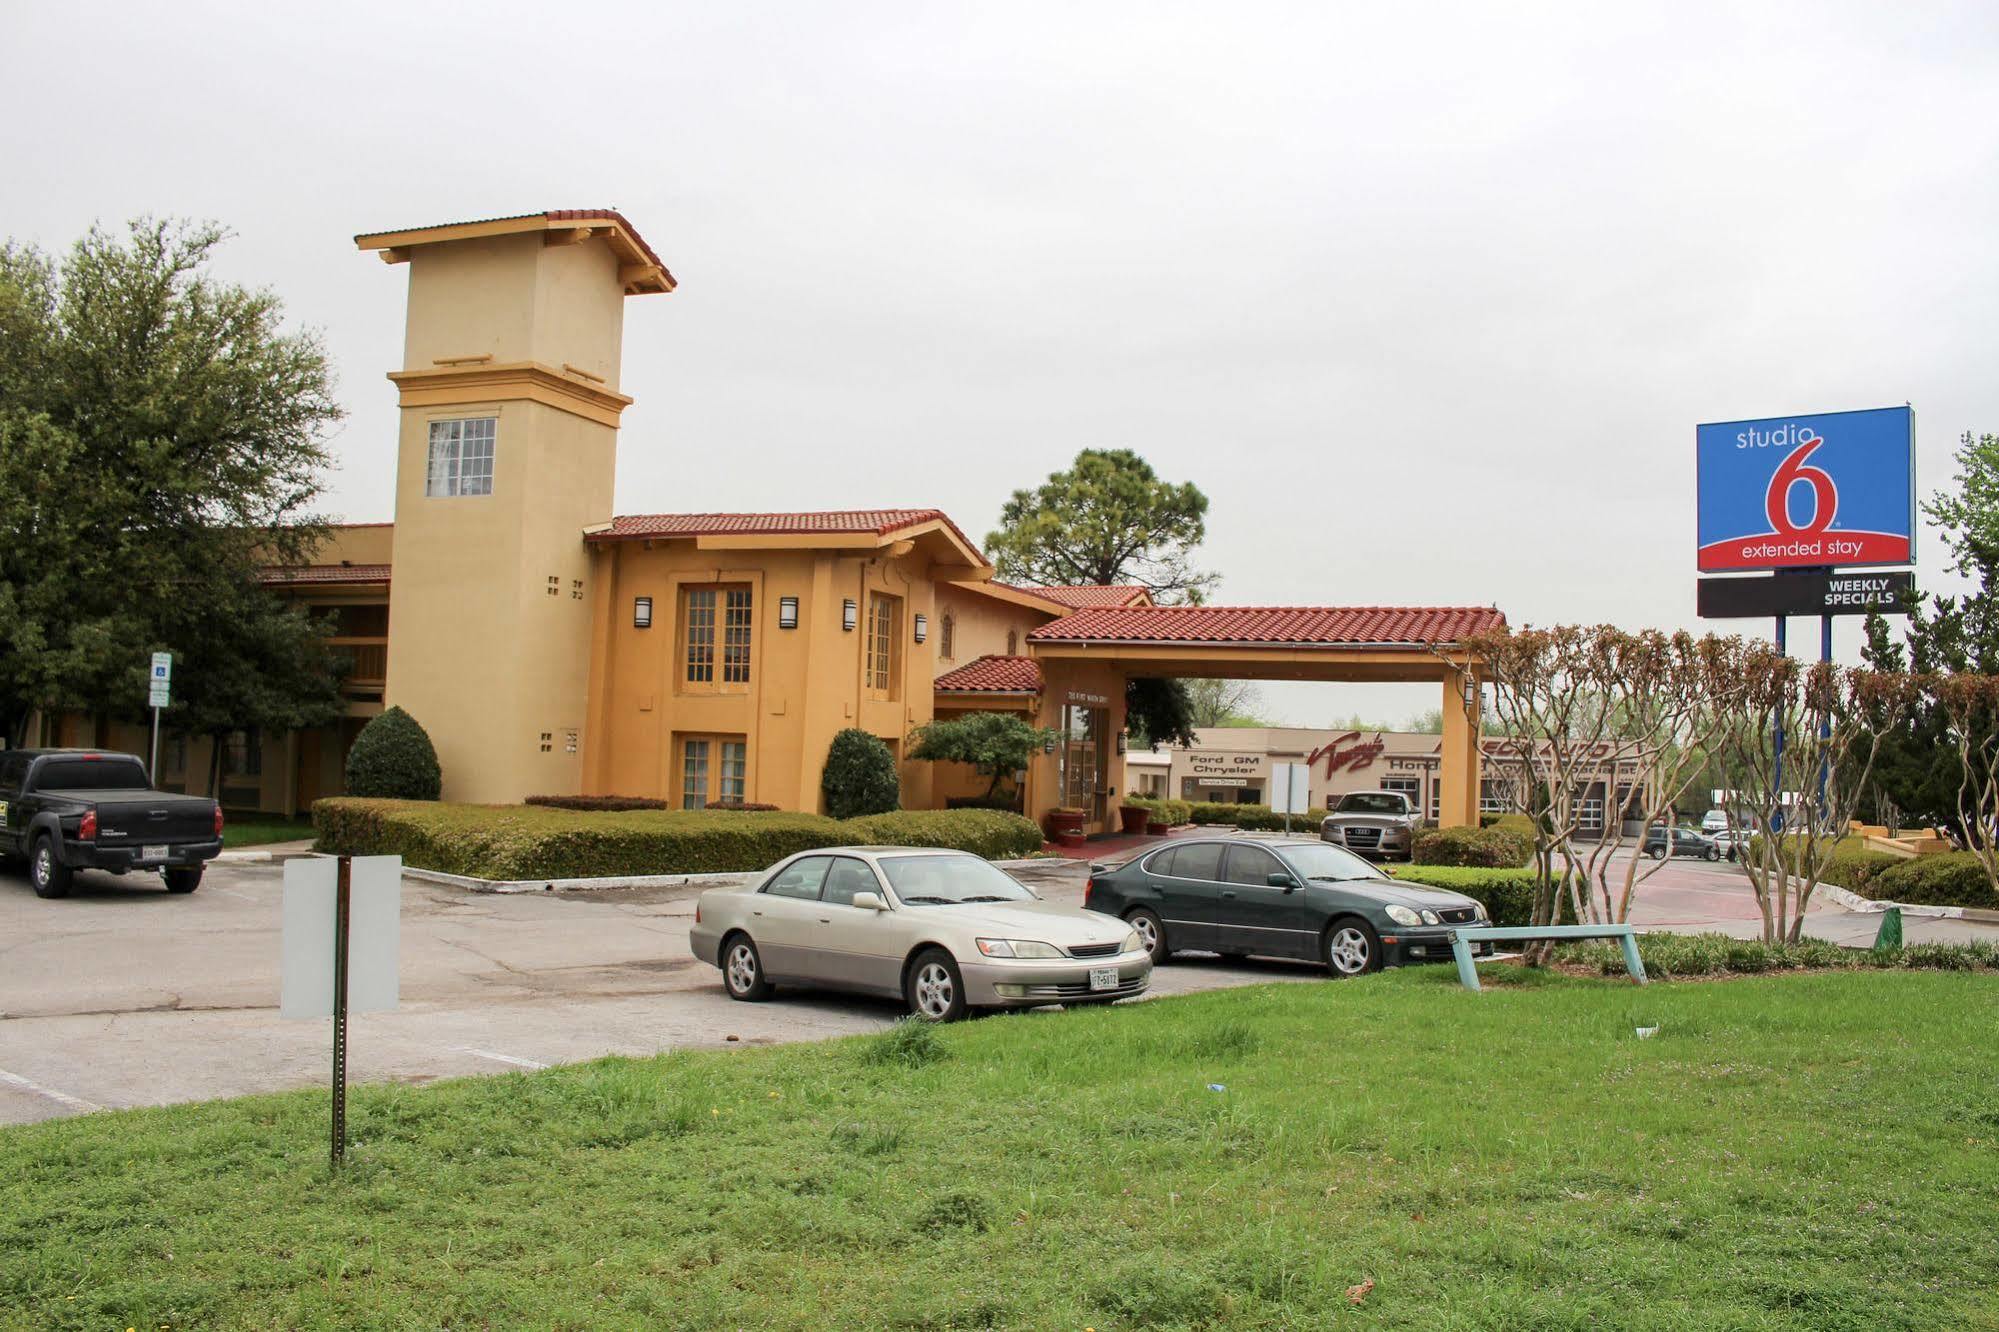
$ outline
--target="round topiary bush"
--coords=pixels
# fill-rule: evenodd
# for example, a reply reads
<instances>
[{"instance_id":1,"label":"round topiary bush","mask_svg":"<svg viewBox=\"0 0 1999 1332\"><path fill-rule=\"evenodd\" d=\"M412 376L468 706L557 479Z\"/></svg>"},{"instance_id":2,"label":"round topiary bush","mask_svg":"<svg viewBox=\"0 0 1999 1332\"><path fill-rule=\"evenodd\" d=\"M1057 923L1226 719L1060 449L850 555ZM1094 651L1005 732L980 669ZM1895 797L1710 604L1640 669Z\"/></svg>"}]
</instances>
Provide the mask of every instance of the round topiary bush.
<instances>
[{"instance_id":1,"label":"round topiary bush","mask_svg":"<svg viewBox=\"0 0 1999 1332\"><path fill-rule=\"evenodd\" d=\"M345 766L346 792L350 796L418 800L438 800L441 788L441 770L433 744L421 725L400 707L391 707L368 722L360 731L350 749Z\"/></svg>"},{"instance_id":2,"label":"round topiary bush","mask_svg":"<svg viewBox=\"0 0 1999 1332\"><path fill-rule=\"evenodd\" d=\"M899 779L893 754L881 738L857 728L845 728L834 736L823 772L822 787L827 815L840 819L890 812L899 809Z\"/></svg>"}]
</instances>

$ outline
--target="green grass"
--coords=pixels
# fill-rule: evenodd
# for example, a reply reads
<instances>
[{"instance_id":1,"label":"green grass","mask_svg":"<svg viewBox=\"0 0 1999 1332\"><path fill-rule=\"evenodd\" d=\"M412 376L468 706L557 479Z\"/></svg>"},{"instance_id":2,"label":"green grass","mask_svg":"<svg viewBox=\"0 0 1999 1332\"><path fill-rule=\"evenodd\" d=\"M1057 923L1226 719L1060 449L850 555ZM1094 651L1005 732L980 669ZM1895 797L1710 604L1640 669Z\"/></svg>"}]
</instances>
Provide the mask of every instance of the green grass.
<instances>
[{"instance_id":1,"label":"green grass","mask_svg":"<svg viewBox=\"0 0 1999 1332\"><path fill-rule=\"evenodd\" d=\"M270 815L226 813L223 840L225 849L230 849L289 841L310 840L316 835L310 818L286 819Z\"/></svg>"},{"instance_id":2,"label":"green grass","mask_svg":"<svg viewBox=\"0 0 1999 1332\"><path fill-rule=\"evenodd\" d=\"M1650 987L1491 968L1485 995L1458 990L1447 967L1349 981L1265 986L1104 1010L991 1018L947 1029L771 1049L685 1054L354 1094L352 1166L327 1178L323 1092L71 1119L0 1132L0 1325L27 1328L1230 1328L1951 1328L1999 1326L1998 980L1988 974L1904 971L1805 975ZM1368 1277L1377 1284L1357 1309L1344 1292Z\"/></svg>"}]
</instances>

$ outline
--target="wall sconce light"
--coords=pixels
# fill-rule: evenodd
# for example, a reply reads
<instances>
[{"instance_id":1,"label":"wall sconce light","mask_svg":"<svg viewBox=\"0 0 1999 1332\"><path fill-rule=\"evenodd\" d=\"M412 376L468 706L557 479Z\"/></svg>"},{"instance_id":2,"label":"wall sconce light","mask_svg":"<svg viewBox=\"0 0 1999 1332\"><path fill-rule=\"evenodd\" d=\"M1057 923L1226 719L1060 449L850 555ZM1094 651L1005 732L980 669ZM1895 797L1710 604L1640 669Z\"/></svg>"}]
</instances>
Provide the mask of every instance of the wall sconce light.
<instances>
[{"instance_id":1,"label":"wall sconce light","mask_svg":"<svg viewBox=\"0 0 1999 1332\"><path fill-rule=\"evenodd\" d=\"M843 599L842 620L843 630L848 631L855 630L857 623L858 609L856 601L852 599Z\"/></svg>"},{"instance_id":2,"label":"wall sconce light","mask_svg":"<svg viewBox=\"0 0 1999 1332\"><path fill-rule=\"evenodd\" d=\"M653 599L648 596L640 596L635 598L634 605L634 627L640 629L646 629L651 627L653 614Z\"/></svg>"},{"instance_id":3,"label":"wall sconce light","mask_svg":"<svg viewBox=\"0 0 1999 1332\"><path fill-rule=\"evenodd\" d=\"M1127 735L1124 731L1120 731L1117 735L1116 740L1116 754L1123 755L1127 753Z\"/></svg>"},{"instance_id":4,"label":"wall sconce light","mask_svg":"<svg viewBox=\"0 0 1999 1332\"><path fill-rule=\"evenodd\" d=\"M923 613L916 613L913 618L914 632L914 641L919 644L925 642L927 635L927 616Z\"/></svg>"},{"instance_id":5,"label":"wall sconce light","mask_svg":"<svg viewBox=\"0 0 1999 1332\"><path fill-rule=\"evenodd\" d=\"M1044 754L1051 755L1055 752L1055 741L1051 738L1044 742L1043 750Z\"/></svg>"},{"instance_id":6,"label":"wall sconce light","mask_svg":"<svg viewBox=\"0 0 1999 1332\"><path fill-rule=\"evenodd\" d=\"M779 603L779 628L789 630L796 629L798 625L799 599L795 596L782 596Z\"/></svg>"}]
</instances>

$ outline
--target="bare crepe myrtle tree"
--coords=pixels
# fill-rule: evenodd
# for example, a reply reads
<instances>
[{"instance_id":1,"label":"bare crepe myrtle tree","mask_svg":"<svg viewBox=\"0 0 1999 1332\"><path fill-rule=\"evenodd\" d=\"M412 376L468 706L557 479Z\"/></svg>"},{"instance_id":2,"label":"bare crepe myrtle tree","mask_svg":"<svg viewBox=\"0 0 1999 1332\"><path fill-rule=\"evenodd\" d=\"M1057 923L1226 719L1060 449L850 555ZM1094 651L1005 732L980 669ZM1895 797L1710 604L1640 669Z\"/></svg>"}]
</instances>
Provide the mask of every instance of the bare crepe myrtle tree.
<instances>
[{"instance_id":1,"label":"bare crepe myrtle tree","mask_svg":"<svg viewBox=\"0 0 1999 1332\"><path fill-rule=\"evenodd\" d=\"M1916 682L1907 674L1861 670L1789 658L1764 643L1729 638L1711 660L1712 692L1726 714L1717 741L1742 779L1723 802L1732 827L1755 833L1738 852L1738 863L1757 897L1765 942L1794 942L1801 937L1804 917L1836 844L1845 835L1880 748L1882 734L1909 711Z\"/></svg>"},{"instance_id":2,"label":"bare crepe myrtle tree","mask_svg":"<svg viewBox=\"0 0 1999 1332\"><path fill-rule=\"evenodd\" d=\"M1613 731L1613 710L1603 707L1595 686L1605 672L1605 638L1617 632L1606 627L1559 626L1548 629L1501 629L1477 635L1460 645L1493 687L1494 708L1511 740L1513 755L1524 772L1511 786L1521 811L1534 825L1536 878L1530 925L1555 924L1565 897L1578 919L1587 919L1586 888L1581 866L1572 851L1580 823L1587 774L1597 766ZM1539 943L1526 949L1527 961L1537 965L1545 961L1553 946Z\"/></svg>"},{"instance_id":3,"label":"bare crepe myrtle tree","mask_svg":"<svg viewBox=\"0 0 1999 1332\"><path fill-rule=\"evenodd\" d=\"M1958 755L1962 774L1956 796L1963 846L1976 857L1994 890L1999 895L1999 677L1965 673L1921 678L1921 688L1939 705Z\"/></svg>"},{"instance_id":4,"label":"bare crepe myrtle tree","mask_svg":"<svg viewBox=\"0 0 1999 1332\"><path fill-rule=\"evenodd\" d=\"M1708 752L1725 722L1726 710L1716 706L1713 690L1727 687L1726 678L1712 668L1715 660L1729 652L1728 642L1713 635L1698 638L1684 631L1668 634L1649 629L1632 634L1602 626L1591 631L1598 640L1591 659L1599 669L1592 684L1610 718L1614 744L1604 758L1605 821L1599 839L1568 848L1581 859L1590 893L1586 911L1577 918L1592 923L1626 923L1639 884L1663 867L1667 861L1647 862L1637 851L1653 827L1671 827L1680 799L1706 766ZM1624 856L1626 814L1639 828L1633 854Z\"/></svg>"}]
</instances>

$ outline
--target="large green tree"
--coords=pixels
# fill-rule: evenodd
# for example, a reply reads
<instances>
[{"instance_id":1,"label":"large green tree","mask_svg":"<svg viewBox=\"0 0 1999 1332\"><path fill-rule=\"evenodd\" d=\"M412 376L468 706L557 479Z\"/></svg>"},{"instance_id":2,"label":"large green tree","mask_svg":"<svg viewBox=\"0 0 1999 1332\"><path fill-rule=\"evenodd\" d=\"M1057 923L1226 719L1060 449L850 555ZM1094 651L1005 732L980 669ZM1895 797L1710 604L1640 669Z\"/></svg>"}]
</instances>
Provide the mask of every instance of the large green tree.
<instances>
[{"instance_id":1,"label":"large green tree","mask_svg":"<svg viewBox=\"0 0 1999 1332\"><path fill-rule=\"evenodd\" d=\"M1084 449L1067 471L1053 473L1039 488L1016 490L1003 507L999 527L985 538L1001 578L1033 584L1134 584L1147 588L1160 602L1199 602L1219 581L1218 575L1195 569L1192 556L1205 534L1206 496L1191 482L1176 484L1163 480L1147 462L1129 449Z\"/></svg>"},{"instance_id":2,"label":"large green tree","mask_svg":"<svg viewBox=\"0 0 1999 1332\"><path fill-rule=\"evenodd\" d=\"M1908 621L1899 642L1884 616L1869 615L1864 661L1877 670L1937 674L1960 673L1999 674L1999 435L1966 433L1961 437L1953 488L1938 492L1923 508L1938 527L1951 558L1949 568L1971 580L1975 589L1965 594L1916 597L1904 606ZM1905 718L1884 734L1873 772L1874 814L1884 822L1909 826L1943 826L1961 834L1957 795L1965 773L1951 734L1951 723L1938 697L1930 693L1918 699Z\"/></svg>"},{"instance_id":3,"label":"large green tree","mask_svg":"<svg viewBox=\"0 0 1999 1332\"><path fill-rule=\"evenodd\" d=\"M319 624L278 604L255 584L262 563L306 563L326 532L315 510L327 462L325 436L341 416L317 336L285 329L275 295L218 281L206 270L225 233L213 224L139 220L119 235L94 228L59 260L12 241L0 247L0 729L16 744L37 707L140 715L149 652L165 648L202 671L176 670L176 695L189 703L184 729L296 725L331 713L337 683Z\"/></svg>"}]
</instances>

